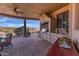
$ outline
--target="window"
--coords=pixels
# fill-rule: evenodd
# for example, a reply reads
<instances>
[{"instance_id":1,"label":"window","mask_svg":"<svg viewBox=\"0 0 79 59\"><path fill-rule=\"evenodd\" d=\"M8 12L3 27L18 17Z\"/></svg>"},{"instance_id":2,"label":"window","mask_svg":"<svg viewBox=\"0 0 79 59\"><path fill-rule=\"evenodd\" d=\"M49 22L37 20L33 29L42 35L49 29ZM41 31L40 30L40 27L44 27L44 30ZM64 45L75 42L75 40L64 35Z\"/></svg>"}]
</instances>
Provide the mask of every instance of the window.
<instances>
[{"instance_id":1,"label":"window","mask_svg":"<svg viewBox=\"0 0 79 59\"><path fill-rule=\"evenodd\" d=\"M62 29L63 28L68 34L68 30L69 18L69 12L67 11L62 13L57 15L57 27L58 29Z\"/></svg>"}]
</instances>

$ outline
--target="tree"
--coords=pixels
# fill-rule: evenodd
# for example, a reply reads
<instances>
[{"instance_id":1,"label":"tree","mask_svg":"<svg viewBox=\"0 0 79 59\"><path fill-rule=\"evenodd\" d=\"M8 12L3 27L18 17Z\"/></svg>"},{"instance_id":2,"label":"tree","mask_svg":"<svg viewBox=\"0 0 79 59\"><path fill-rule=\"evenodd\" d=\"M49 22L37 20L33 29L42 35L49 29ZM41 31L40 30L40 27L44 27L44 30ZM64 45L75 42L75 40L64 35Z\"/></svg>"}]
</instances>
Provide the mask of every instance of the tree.
<instances>
[{"instance_id":1,"label":"tree","mask_svg":"<svg viewBox=\"0 0 79 59\"><path fill-rule=\"evenodd\" d=\"M17 36L21 36L23 30L21 29L23 28L16 28L14 31L14 32Z\"/></svg>"},{"instance_id":2,"label":"tree","mask_svg":"<svg viewBox=\"0 0 79 59\"><path fill-rule=\"evenodd\" d=\"M16 28L14 31L14 33L18 36L24 36L24 27L22 26L23 27ZM30 35L29 28L26 28L26 36L29 36Z\"/></svg>"}]
</instances>

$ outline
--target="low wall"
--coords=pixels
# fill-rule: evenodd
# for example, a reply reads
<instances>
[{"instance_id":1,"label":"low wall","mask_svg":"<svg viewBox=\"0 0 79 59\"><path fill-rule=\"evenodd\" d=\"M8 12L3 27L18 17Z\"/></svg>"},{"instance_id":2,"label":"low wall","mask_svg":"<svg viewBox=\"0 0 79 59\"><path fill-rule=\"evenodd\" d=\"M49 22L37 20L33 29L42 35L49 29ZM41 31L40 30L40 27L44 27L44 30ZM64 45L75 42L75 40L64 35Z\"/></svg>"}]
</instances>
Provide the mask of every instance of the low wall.
<instances>
[{"instance_id":1,"label":"low wall","mask_svg":"<svg viewBox=\"0 0 79 59\"><path fill-rule=\"evenodd\" d=\"M61 37L64 36L59 34L53 33L51 33L51 39L47 36L50 34L41 32L41 38L53 44L55 43L55 41L59 38L57 37Z\"/></svg>"}]
</instances>

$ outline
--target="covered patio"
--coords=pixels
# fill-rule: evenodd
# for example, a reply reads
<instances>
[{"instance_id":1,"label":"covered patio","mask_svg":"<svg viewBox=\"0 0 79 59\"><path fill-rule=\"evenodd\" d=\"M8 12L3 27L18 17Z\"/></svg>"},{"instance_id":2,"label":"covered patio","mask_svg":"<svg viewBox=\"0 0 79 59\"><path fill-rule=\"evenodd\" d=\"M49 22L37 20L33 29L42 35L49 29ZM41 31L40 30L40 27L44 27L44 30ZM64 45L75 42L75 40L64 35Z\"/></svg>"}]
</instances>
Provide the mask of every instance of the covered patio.
<instances>
[{"instance_id":1,"label":"covered patio","mask_svg":"<svg viewBox=\"0 0 79 59\"><path fill-rule=\"evenodd\" d=\"M0 4L0 15L8 17L15 18L23 19L24 23L23 22L24 26L23 24L24 31L23 29L24 33L24 35L20 37L16 38L12 38L11 43L12 41L12 46L7 46L3 48L5 49L1 50L1 55L4 55L9 56L7 55L14 56L47 56L45 55L50 56L58 56L62 55L60 56L65 56L69 55L71 56L75 55L77 56L79 55L78 52L78 37L77 38L74 34L73 26L75 25L73 25L74 19L77 19L76 16L73 15L76 14L76 8L74 10L74 7L77 7L79 6L75 4L61 3L44 3L46 4L40 3L28 3L30 4L26 3L22 3L24 4L18 3L9 3L11 4L7 3L9 4ZM26 32L27 26L26 27L27 23L26 24L27 19L35 20L39 20L40 22L40 29L38 32L31 34L28 38L27 35L27 30ZM62 38L64 40L66 44L65 45L67 46L60 46L61 44L62 39L61 41ZM75 43L75 45L73 44L73 40ZM72 39L76 39L77 41L74 40ZM78 26L77 27L78 29ZM65 38L66 37L68 38ZM67 53L64 53L65 52Z\"/></svg>"}]
</instances>

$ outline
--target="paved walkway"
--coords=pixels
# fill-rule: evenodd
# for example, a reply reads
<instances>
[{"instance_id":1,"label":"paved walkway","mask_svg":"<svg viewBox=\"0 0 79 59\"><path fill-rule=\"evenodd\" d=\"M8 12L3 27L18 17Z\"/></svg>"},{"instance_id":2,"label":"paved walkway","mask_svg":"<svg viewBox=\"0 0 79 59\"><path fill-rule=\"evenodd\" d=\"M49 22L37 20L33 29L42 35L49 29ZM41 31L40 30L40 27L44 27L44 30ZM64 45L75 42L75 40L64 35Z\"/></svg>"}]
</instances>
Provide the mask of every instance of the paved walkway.
<instances>
[{"instance_id":1,"label":"paved walkway","mask_svg":"<svg viewBox=\"0 0 79 59\"><path fill-rule=\"evenodd\" d=\"M46 41L39 38L38 37L37 33L34 33L36 34L32 34L30 37L26 38L22 38L24 37L17 38L12 40L13 46L10 46L4 47L3 51L1 51L2 56L3 55L10 56L45 56L49 50L52 44Z\"/></svg>"}]
</instances>

